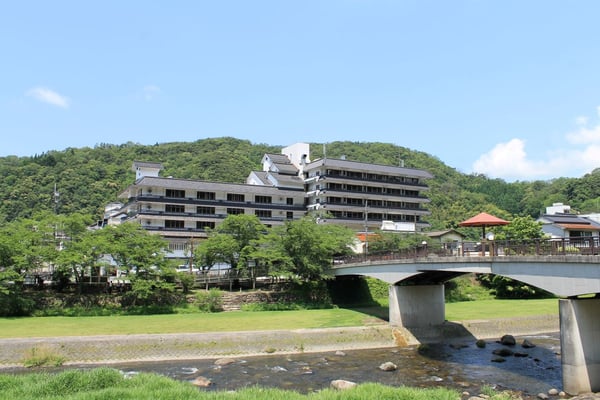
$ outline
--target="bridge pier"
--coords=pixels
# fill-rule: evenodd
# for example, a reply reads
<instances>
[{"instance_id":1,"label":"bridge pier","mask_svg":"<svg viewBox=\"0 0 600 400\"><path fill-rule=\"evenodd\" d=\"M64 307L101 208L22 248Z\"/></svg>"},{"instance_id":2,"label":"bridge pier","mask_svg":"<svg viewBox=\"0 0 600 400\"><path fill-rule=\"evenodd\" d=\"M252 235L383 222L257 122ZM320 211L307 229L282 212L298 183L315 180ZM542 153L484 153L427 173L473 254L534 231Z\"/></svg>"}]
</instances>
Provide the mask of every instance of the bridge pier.
<instances>
[{"instance_id":1,"label":"bridge pier","mask_svg":"<svg viewBox=\"0 0 600 400\"><path fill-rule=\"evenodd\" d=\"M570 394L575 394L600 391L600 333L600 299L596 298L582 299L559 299L559 306L561 341L561 350L563 385L563 390Z\"/></svg>"},{"instance_id":2,"label":"bridge pier","mask_svg":"<svg viewBox=\"0 0 600 400\"><path fill-rule=\"evenodd\" d=\"M445 320L445 310L444 287L443 283L434 285L424 285L404 286L390 285L389 290L389 321L392 326L401 326L410 328L423 327L442 324Z\"/></svg>"}]
</instances>

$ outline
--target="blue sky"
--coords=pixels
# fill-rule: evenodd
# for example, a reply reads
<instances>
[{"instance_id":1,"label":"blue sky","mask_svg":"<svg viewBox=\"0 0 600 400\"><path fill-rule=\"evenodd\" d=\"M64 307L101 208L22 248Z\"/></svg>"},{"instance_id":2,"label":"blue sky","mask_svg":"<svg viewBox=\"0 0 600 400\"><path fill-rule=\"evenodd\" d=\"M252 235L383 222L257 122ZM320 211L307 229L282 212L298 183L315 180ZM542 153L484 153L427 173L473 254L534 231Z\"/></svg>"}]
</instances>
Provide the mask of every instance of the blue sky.
<instances>
[{"instance_id":1,"label":"blue sky","mask_svg":"<svg viewBox=\"0 0 600 400\"><path fill-rule=\"evenodd\" d=\"M299 142L330 142L339 140L392 143L431 154L463 173L481 173L510 181L582 176L600 166L600 42L597 19L600 14L600 2L593 0L571 1L400 0L208 1L104 1L100 2L24 0L4 3L0 17L0 156L26 156L67 148L131 142L149 144L228 136L276 146Z\"/></svg>"}]
</instances>

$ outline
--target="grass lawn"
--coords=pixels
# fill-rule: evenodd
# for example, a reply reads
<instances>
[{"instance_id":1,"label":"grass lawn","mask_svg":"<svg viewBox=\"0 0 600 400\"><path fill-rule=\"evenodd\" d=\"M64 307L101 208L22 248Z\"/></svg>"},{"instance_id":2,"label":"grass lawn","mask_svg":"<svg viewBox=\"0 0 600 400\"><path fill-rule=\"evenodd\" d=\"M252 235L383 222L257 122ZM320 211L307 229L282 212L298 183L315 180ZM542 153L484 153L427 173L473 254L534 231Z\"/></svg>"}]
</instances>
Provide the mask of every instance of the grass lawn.
<instances>
[{"instance_id":1,"label":"grass lawn","mask_svg":"<svg viewBox=\"0 0 600 400\"><path fill-rule=\"evenodd\" d=\"M169 314L137 316L61 317L0 318L0 338L27 337L37 337L126 334L192 333L206 332L268 330L361 326L372 317L361 312L348 309L326 309L320 310L241 312Z\"/></svg>"},{"instance_id":2,"label":"grass lawn","mask_svg":"<svg viewBox=\"0 0 600 400\"><path fill-rule=\"evenodd\" d=\"M58 317L0 318L0 338L104 335L119 334L150 334L266 330L317 328L360 326L378 321L385 324L381 318L387 317L387 307L373 307L357 309L338 309L283 311L172 314L139 316ZM446 319L460 321L477 319L504 318L532 315L558 314L558 299L545 299L543 300L484 300L446 304Z\"/></svg>"},{"instance_id":3,"label":"grass lawn","mask_svg":"<svg viewBox=\"0 0 600 400\"><path fill-rule=\"evenodd\" d=\"M482 319L502 318L519 317L535 315L558 315L558 299L533 299L531 300L482 300L451 303L446 303L446 319L452 321L460 321Z\"/></svg>"}]
</instances>

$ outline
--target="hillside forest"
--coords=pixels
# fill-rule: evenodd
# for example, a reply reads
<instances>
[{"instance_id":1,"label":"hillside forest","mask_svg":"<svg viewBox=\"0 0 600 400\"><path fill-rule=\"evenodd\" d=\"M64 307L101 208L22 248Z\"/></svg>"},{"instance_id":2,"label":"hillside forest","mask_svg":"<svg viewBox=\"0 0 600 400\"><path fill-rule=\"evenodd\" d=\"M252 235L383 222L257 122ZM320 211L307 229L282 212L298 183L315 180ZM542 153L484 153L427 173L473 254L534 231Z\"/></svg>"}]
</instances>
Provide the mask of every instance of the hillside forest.
<instances>
[{"instance_id":1,"label":"hillside forest","mask_svg":"<svg viewBox=\"0 0 600 400\"><path fill-rule=\"evenodd\" d=\"M160 162L165 166L161 176L172 176L177 178L242 183L251 170L260 170L262 156L266 153L280 153L282 146L259 144L228 137L203 139L193 142L179 142L144 145L129 142L124 144L99 144L92 148L70 148L60 151L50 151L30 157L9 156L0 158L0 225L22 218L29 218L42 211L66 215L76 213L85 215L91 223L101 217L106 204L117 200L118 194L135 180L131 167L134 160ZM551 203L560 202L570 205L573 212L587 213L600 211L600 168L578 178L559 177L546 181L527 181L507 182L501 179L491 179L483 175L465 174L446 164L441 160L426 153L387 143L337 141L329 143L311 143L311 160L322 158L324 150L328 157L388 165L396 165L427 170L435 177L428 182L431 202L428 207L432 214L427 218L432 230L456 228L460 222L482 211L507 219L519 216L537 218ZM471 229L459 230L468 235L477 234Z\"/></svg>"}]
</instances>

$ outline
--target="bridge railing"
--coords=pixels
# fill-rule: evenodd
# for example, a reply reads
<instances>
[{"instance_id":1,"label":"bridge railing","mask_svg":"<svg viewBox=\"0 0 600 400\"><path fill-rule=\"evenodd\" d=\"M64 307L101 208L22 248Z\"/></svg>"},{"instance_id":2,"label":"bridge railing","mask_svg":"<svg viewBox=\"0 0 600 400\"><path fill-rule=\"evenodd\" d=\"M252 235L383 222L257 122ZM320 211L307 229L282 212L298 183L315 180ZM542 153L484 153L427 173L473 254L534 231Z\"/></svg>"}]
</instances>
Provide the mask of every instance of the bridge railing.
<instances>
[{"instance_id":1,"label":"bridge railing","mask_svg":"<svg viewBox=\"0 0 600 400\"><path fill-rule=\"evenodd\" d=\"M335 258L333 264L339 264L419 258L420 257L476 257L531 256L565 256L596 255L600 254L600 239L596 237L578 238L538 239L516 240L501 240L473 242L471 241L433 244L422 244L415 247L390 251L365 253Z\"/></svg>"}]
</instances>

